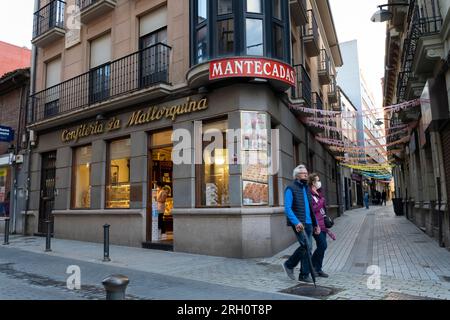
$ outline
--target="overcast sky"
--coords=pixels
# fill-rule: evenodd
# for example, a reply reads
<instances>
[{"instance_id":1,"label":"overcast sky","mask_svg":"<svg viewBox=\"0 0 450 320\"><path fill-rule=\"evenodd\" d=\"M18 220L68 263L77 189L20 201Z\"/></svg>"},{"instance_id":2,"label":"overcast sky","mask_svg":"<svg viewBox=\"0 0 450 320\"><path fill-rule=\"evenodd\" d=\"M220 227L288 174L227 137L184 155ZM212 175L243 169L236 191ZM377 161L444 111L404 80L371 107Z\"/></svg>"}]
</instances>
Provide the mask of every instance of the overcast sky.
<instances>
[{"instance_id":1,"label":"overcast sky","mask_svg":"<svg viewBox=\"0 0 450 320\"><path fill-rule=\"evenodd\" d=\"M385 43L386 29L386 23L373 23L370 19L377 9L377 5L386 4L387 0L329 0L332 8L333 16L337 31L339 42L344 42L357 39L358 43L361 68L363 71L367 82L374 95L376 107L382 107L382 91L381 80L384 76Z\"/></svg>"},{"instance_id":2,"label":"overcast sky","mask_svg":"<svg viewBox=\"0 0 450 320\"><path fill-rule=\"evenodd\" d=\"M370 19L373 13L377 10L377 6L386 2L386 0L330 0L339 40L341 42L357 39L359 44L361 67L366 75L366 79L374 94L377 106L381 106L382 100L381 78L384 76L384 71L385 37L386 27L385 23L372 23ZM0 40L20 46L25 46L31 49L31 44L34 4L34 0L16 0L10 1L2 0L0 3Z\"/></svg>"}]
</instances>

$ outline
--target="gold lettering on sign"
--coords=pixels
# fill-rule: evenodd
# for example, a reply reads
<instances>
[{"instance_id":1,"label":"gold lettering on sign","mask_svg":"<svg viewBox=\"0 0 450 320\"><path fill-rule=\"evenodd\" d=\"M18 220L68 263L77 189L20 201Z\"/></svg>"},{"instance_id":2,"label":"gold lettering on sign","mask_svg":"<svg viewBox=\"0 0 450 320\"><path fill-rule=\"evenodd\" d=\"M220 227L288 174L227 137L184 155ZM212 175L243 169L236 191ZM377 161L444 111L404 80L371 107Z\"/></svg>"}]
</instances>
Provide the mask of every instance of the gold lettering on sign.
<instances>
[{"instance_id":1,"label":"gold lettering on sign","mask_svg":"<svg viewBox=\"0 0 450 320\"><path fill-rule=\"evenodd\" d=\"M136 111L131 114L126 125L126 127L136 126L146 124L157 120L161 120L163 117L172 121L175 121L177 117L182 115L205 110L208 108L208 99L206 98L196 101L193 100L189 97L186 102L178 105L161 107L153 106L145 110ZM121 129L122 125L122 121L115 116L104 123L97 121L93 123L83 124L73 129L64 130L61 135L61 140L64 142L76 142L80 139L89 136L102 134L104 133Z\"/></svg>"},{"instance_id":2,"label":"gold lettering on sign","mask_svg":"<svg viewBox=\"0 0 450 320\"><path fill-rule=\"evenodd\" d=\"M151 107L146 111L139 110L135 112L130 116L126 127L129 127L141 125L157 120L161 120L163 117L172 120L170 121L175 121L178 116L194 112L205 110L208 108L208 102L207 98L197 101L191 101L189 97L186 102L186 103L178 105L173 106L159 107Z\"/></svg>"}]
</instances>

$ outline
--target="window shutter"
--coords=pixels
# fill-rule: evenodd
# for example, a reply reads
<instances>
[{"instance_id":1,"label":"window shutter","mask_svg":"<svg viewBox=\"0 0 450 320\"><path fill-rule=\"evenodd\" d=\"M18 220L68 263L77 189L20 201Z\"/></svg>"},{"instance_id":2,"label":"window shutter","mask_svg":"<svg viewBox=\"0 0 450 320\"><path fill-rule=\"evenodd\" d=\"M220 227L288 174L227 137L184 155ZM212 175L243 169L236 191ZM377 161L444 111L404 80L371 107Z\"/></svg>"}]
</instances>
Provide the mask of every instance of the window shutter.
<instances>
[{"instance_id":1,"label":"window shutter","mask_svg":"<svg viewBox=\"0 0 450 320\"><path fill-rule=\"evenodd\" d=\"M159 29L167 26L167 8L168 7L164 6L140 18L140 37L144 36L153 32Z\"/></svg>"},{"instance_id":2,"label":"window shutter","mask_svg":"<svg viewBox=\"0 0 450 320\"><path fill-rule=\"evenodd\" d=\"M91 44L91 55L90 68L94 68L101 65L111 61L111 36L112 35L108 34L92 41Z\"/></svg>"},{"instance_id":3,"label":"window shutter","mask_svg":"<svg viewBox=\"0 0 450 320\"><path fill-rule=\"evenodd\" d=\"M59 58L47 63L46 70L46 88L49 88L58 84L61 82L61 59Z\"/></svg>"}]
</instances>

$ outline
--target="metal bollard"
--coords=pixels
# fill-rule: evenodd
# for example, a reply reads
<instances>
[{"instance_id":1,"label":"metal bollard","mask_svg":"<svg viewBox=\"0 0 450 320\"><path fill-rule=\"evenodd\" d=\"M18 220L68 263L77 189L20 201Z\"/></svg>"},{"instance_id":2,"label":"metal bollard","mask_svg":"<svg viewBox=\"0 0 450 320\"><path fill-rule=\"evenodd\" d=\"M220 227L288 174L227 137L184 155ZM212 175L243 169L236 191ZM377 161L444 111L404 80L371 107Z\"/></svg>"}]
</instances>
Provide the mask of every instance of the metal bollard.
<instances>
[{"instance_id":1,"label":"metal bollard","mask_svg":"<svg viewBox=\"0 0 450 320\"><path fill-rule=\"evenodd\" d=\"M7 216L7 218L5 218L5 224L4 237L4 241L3 245L9 245L9 228L10 220Z\"/></svg>"},{"instance_id":2,"label":"metal bollard","mask_svg":"<svg viewBox=\"0 0 450 320\"><path fill-rule=\"evenodd\" d=\"M109 231L110 225L108 224L106 224L103 226L104 230L104 256L103 260L104 262L108 262L111 261L109 254Z\"/></svg>"},{"instance_id":3,"label":"metal bollard","mask_svg":"<svg viewBox=\"0 0 450 320\"><path fill-rule=\"evenodd\" d=\"M45 252L51 252L51 220L46 220L45 222L47 225L46 243L46 247Z\"/></svg>"},{"instance_id":4,"label":"metal bollard","mask_svg":"<svg viewBox=\"0 0 450 320\"><path fill-rule=\"evenodd\" d=\"M106 300L125 300L125 294L127 286L129 283L129 278L123 275L111 275L103 280L102 283L106 291Z\"/></svg>"}]
</instances>

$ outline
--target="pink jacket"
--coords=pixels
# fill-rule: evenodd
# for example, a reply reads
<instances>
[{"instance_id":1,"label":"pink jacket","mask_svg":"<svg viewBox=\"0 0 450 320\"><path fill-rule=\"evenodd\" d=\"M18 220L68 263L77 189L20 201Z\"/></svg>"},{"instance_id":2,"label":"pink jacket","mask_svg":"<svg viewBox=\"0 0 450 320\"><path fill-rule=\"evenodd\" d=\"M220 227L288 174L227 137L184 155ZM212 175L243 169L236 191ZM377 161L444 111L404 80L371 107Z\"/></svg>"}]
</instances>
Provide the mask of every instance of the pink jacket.
<instances>
[{"instance_id":1,"label":"pink jacket","mask_svg":"<svg viewBox=\"0 0 450 320\"><path fill-rule=\"evenodd\" d=\"M313 211L314 213L321 230L325 232L328 230L325 226L324 217L321 212L321 209L325 210L326 206L326 202L324 197L322 196L321 192L315 193L315 192L311 190L312 197L313 199L312 203Z\"/></svg>"}]
</instances>

